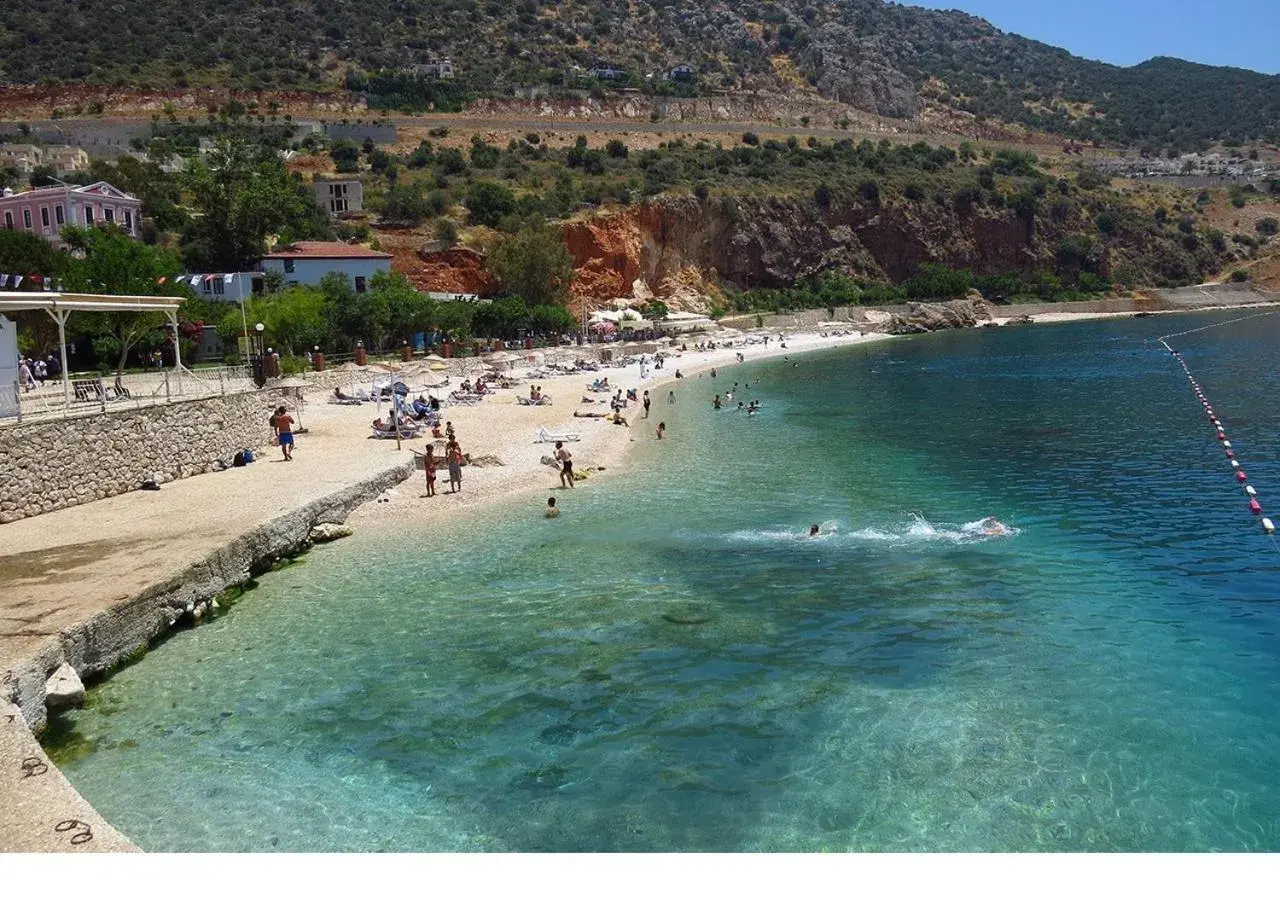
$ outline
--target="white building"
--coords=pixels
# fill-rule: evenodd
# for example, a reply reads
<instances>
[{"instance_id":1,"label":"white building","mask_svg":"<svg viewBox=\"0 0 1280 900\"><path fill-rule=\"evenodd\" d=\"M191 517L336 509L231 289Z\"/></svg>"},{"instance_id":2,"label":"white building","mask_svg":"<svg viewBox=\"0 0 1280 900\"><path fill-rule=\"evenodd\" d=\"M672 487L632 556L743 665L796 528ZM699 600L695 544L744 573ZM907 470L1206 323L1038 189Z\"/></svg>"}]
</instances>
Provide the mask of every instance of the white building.
<instances>
[{"instance_id":1,"label":"white building","mask_svg":"<svg viewBox=\"0 0 1280 900\"><path fill-rule=\"evenodd\" d=\"M199 296L205 299L221 300L229 302L239 302L250 298L255 295L263 293L265 280L262 272L251 271L228 273L188 273L177 276L173 282L177 284L186 284Z\"/></svg>"},{"instance_id":2,"label":"white building","mask_svg":"<svg viewBox=\"0 0 1280 900\"><path fill-rule=\"evenodd\" d=\"M366 291L370 280L377 273L390 273L392 255L361 246L335 242L308 242L296 242L291 247L263 256L262 271L280 273L287 284L318 285L324 276L332 272L338 272L347 276L358 294Z\"/></svg>"}]
</instances>

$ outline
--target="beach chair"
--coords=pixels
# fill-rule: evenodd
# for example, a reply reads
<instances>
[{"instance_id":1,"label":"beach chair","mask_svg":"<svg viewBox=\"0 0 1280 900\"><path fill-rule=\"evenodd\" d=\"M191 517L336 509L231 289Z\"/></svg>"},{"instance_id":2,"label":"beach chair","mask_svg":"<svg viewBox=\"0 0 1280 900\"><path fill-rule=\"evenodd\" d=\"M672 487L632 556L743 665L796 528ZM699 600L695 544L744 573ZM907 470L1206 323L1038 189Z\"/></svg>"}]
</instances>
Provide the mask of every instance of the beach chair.
<instances>
[{"instance_id":1,"label":"beach chair","mask_svg":"<svg viewBox=\"0 0 1280 900\"><path fill-rule=\"evenodd\" d=\"M580 434L571 432L556 433L550 432L545 428L539 428L536 434L536 443L575 442L582 440Z\"/></svg>"}]
</instances>

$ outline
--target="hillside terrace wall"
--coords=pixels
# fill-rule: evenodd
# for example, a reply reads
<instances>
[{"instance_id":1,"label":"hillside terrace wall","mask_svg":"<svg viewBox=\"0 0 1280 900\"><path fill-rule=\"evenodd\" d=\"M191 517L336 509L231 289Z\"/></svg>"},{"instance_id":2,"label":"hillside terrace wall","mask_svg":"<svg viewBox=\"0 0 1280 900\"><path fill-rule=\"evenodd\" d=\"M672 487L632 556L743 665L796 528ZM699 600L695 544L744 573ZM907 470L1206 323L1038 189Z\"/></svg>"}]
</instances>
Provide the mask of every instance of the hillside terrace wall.
<instances>
[{"instance_id":1,"label":"hillside terrace wall","mask_svg":"<svg viewBox=\"0 0 1280 900\"><path fill-rule=\"evenodd\" d=\"M51 422L25 423L0 427L0 524L138 489L147 478L163 483L214 470L216 461L228 461L237 451L247 448L256 450L270 443L268 419L279 398L277 392L265 391L215 397Z\"/></svg>"}]
</instances>

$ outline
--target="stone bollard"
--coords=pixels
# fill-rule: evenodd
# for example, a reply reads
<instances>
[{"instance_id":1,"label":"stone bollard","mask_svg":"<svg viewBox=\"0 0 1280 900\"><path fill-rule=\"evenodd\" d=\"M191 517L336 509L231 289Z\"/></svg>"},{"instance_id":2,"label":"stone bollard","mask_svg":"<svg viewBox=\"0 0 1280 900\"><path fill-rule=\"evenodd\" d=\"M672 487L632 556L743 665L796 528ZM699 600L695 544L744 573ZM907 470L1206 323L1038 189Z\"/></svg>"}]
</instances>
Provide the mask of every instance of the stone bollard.
<instances>
[{"instance_id":1,"label":"stone bollard","mask_svg":"<svg viewBox=\"0 0 1280 900\"><path fill-rule=\"evenodd\" d=\"M453 345L451 341L445 341L442 345L442 356L446 359L451 359L453 355Z\"/></svg>"},{"instance_id":2,"label":"stone bollard","mask_svg":"<svg viewBox=\"0 0 1280 900\"><path fill-rule=\"evenodd\" d=\"M363 346L358 346L355 351L355 360L357 365L362 367L367 365L367 352Z\"/></svg>"},{"instance_id":3,"label":"stone bollard","mask_svg":"<svg viewBox=\"0 0 1280 900\"><path fill-rule=\"evenodd\" d=\"M317 372L321 372L325 371L325 357L323 353L318 351L312 353L312 360L313 370Z\"/></svg>"},{"instance_id":4,"label":"stone bollard","mask_svg":"<svg viewBox=\"0 0 1280 900\"><path fill-rule=\"evenodd\" d=\"M413 348L406 342L404 342L401 348L401 355L402 361L407 362L411 361L413 357Z\"/></svg>"}]
</instances>

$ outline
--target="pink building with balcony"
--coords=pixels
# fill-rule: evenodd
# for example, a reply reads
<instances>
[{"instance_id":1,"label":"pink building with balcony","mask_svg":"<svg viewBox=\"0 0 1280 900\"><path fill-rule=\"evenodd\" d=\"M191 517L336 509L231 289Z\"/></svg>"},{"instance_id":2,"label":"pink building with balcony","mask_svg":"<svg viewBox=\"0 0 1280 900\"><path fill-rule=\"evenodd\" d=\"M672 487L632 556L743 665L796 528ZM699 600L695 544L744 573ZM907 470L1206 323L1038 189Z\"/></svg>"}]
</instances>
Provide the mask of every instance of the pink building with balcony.
<instances>
[{"instance_id":1,"label":"pink building with balcony","mask_svg":"<svg viewBox=\"0 0 1280 900\"><path fill-rule=\"evenodd\" d=\"M0 227L11 230L24 230L41 236L56 246L62 246L61 229L67 225L86 227L113 223L132 236L137 237L140 224L140 200L117 189L106 182L97 182L86 186L62 185L15 193L6 189L0 199Z\"/></svg>"}]
</instances>

